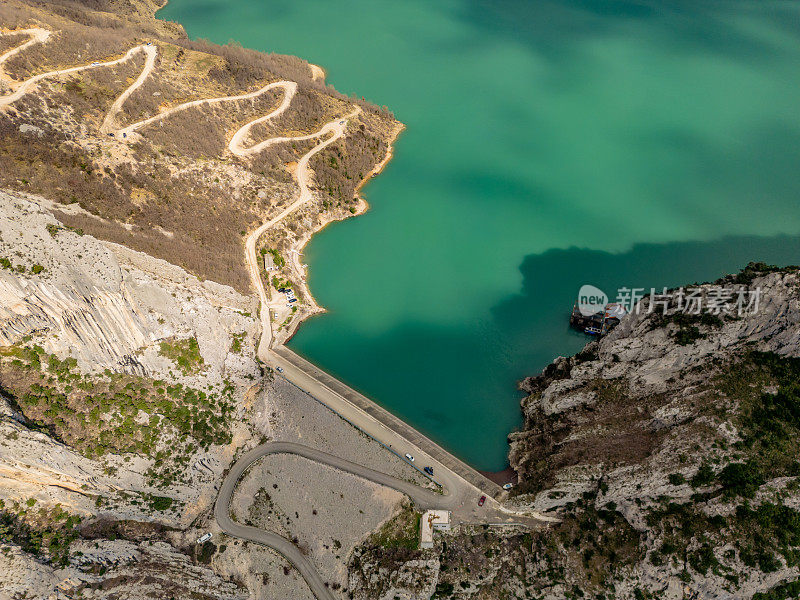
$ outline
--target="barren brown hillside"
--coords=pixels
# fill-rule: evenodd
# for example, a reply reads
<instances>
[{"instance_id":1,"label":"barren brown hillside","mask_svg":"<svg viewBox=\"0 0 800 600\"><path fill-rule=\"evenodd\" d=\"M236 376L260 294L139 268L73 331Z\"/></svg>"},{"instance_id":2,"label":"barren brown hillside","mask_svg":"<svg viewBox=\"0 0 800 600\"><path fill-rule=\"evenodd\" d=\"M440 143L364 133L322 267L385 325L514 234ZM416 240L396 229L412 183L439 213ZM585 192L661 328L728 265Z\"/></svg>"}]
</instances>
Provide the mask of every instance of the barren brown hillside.
<instances>
[{"instance_id":1,"label":"barren brown hillside","mask_svg":"<svg viewBox=\"0 0 800 600\"><path fill-rule=\"evenodd\" d=\"M234 100L193 107L143 127L130 139L118 139L99 130L114 101L139 77L146 65L143 51L118 64L46 77L0 111L0 187L40 194L64 205L79 204L57 215L68 226L142 251L181 266L203 278L229 284L241 291L250 290L243 254L244 237L297 192L286 166L299 158L312 144L300 141L272 146L251 157L237 158L226 149L234 130L275 108L283 99L280 89L245 100ZM89 1L42 4L34 1L11 0L0 5L1 52L22 45L28 38L13 31L36 27L51 32L47 40L22 49L3 63L0 96L12 93L28 78L48 72L120 59L137 46L152 45L157 51L153 70L125 100L114 123L123 128L190 101L248 94L278 80L297 81L298 88L289 108L273 122L253 127L250 138L252 144L266 137L307 135L325 123L349 113L357 102L364 110L353 122L351 133L314 157L311 166L317 177L314 205L304 211L302 228L313 229L323 222L352 215L356 187L384 157L395 123L391 113L362 101L348 98L313 78L309 64L302 59L189 40L180 26L154 19L155 3Z\"/></svg>"}]
</instances>

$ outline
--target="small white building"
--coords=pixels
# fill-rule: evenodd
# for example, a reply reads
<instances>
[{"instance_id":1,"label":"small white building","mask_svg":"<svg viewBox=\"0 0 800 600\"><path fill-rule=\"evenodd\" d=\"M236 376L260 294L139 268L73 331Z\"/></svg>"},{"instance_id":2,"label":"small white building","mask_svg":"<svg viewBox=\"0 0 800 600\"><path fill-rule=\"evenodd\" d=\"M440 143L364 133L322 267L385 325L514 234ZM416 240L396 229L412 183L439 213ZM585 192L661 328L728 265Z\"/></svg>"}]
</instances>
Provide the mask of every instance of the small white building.
<instances>
[{"instance_id":1,"label":"small white building","mask_svg":"<svg viewBox=\"0 0 800 600\"><path fill-rule=\"evenodd\" d=\"M276 270L276 266L275 264L273 255L268 252L264 254L264 265L267 272Z\"/></svg>"},{"instance_id":2,"label":"small white building","mask_svg":"<svg viewBox=\"0 0 800 600\"><path fill-rule=\"evenodd\" d=\"M450 530L451 526L451 512L444 510L429 510L424 513L421 518L420 529L420 548L424 549L433 547L433 530Z\"/></svg>"}]
</instances>

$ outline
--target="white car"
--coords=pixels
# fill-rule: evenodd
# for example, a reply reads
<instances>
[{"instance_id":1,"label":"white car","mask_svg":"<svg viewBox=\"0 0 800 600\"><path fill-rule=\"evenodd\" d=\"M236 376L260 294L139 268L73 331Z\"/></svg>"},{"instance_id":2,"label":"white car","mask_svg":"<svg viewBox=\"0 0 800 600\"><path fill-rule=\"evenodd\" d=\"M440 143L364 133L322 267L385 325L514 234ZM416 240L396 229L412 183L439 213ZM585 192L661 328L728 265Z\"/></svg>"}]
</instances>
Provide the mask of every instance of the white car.
<instances>
[{"instance_id":1,"label":"white car","mask_svg":"<svg viewBox=\"0 0 800 600\"><path fill-rule=\"evenodd\" d=\"M411 462L414 462L415 459L414 458L410 453L406 453L405 456L405 458Z\"/></svg>"},{"instance_id":2,"label":"white car","mask_svg":"<svg viewBox=\"0 0 800 600\"><path fill-rule=\"evenodd\" d=\"M509 490L513 488L514 484L512 483L507 483L502 486L502 488L505 490Z\"/></svg>"},{"instance_id":3,"label":"white car","mask_svg":"<svg viewBox=\"0 0 800 600\"><path fill-rule=\"evenodd\" d=\"M277 372L282 373L284 372L282 371L284 371L282 367L278 366L276 368Z\"/></svg>"},{"instance_id":4,"label":"white car","mask_svg":"<svg viewBox=\"0 0 800 600\"><path fill-rule=\"evenodd\" d=\"M198 538L197 540L197 544L201 544L204 543L212 538L212 533L207 533Z\"/></svg>"}]
</instances>

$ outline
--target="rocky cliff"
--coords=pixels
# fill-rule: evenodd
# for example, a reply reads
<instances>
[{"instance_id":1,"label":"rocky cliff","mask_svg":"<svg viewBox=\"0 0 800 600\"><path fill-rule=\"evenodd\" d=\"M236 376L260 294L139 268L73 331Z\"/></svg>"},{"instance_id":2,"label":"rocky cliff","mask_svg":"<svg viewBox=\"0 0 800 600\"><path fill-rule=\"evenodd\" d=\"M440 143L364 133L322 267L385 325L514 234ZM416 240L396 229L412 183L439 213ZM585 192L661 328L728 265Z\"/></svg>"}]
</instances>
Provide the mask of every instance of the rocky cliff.
<instances>
[{"instance_id":1,"label":"rocky cliff","mask_svg":"<svg viewBox=\"0 0 800 600\"><path fill-rule=\"evenodd\" d=\"M82 368L101 371L106 368L145 372L164 366L153 363L154 357L139 352L157 341L196 332L204 354L209 356L212 369L222 376L227 347L217 332L239 329L253 333L258 325L243 315L256 310L253 300L212 282L201 282L181 269L116 244L101 244L94 238L66 228L47 209L52 205L41 198L0 192L0 255L5 261L0 277L0 347L15 344L24 338L44 333L43 345L47 351L74 357Z\"/></svg>"},{"instance_id":2,"label":"rocky cliff","mask_svg":"<svg viewBox=\"0 0 800 600\"><path fill-rule=\"evenodd\" d=\"M0 543L3 547L0 589L14 597L48 597L56 592L94 594L94 589L136 597L180 597L239 598L247 595L185 551L202 531L195 528L199 516L209 514L221 476L239 446L255 443L270 432L268 421L254 427L242 419L254 397L262 373L253 356L259 329L253 300L225 286L203 281L165 262L69 229L53 217L51 204L39 197L0 192L0 471Z\"/></svg>"}]
</instances>

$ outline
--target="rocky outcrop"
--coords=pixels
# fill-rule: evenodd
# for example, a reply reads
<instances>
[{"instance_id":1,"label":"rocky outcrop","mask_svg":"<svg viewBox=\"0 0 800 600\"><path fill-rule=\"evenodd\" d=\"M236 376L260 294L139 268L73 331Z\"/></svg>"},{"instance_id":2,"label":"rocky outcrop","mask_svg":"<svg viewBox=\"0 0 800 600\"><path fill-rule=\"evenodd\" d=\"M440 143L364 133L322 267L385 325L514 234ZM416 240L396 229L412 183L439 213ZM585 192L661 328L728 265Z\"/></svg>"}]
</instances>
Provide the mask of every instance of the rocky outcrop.
<instances>
[{"instance_id":1,"label":"rocky outcrop","mask_svg":"<svg viewBox=\"0 0 800 600\"><path fill-rule=\"evenodd\" d=\"M0 191L0 533L3 549L0 588L14 597L172 597L242 598L241 589L190 557L201 530L192 525L214 505L215 488L238 448L269 432L268 426L257 431L243 418L259 388L261 370L254 358L254 344L260 331L253 300L226 286L205 282L164 261L67 229L53 216L52 205L42 198ZM122 541L116 533L76 534L75 521L68 527L53 513L88 522L129 523L176 530L171 537L161 533L145 544L135 532ZM208 418L214 417L214 429L230 432L199 444L191 429L179 430L192 413L179 403L197 402L199 393L216 400L201 406ZM82 428L101 439L103 450L93 453L69 443L67 420L82 413ZM187 339L196 340L196 367L184 369L159 344ZM135 444L152 438L139 452L112 452L118 441L109 431L127 432ZM68 555L55 559L48 539L71 546ZM65 403L78 389L99 406ZM39 401L24 402L25 390L40 390ZM164 414L171 405L180 411L168 425ZM221 394L231 414L218 412ZM134 411L123 408L138 396ZM42 401L50 402L44 421ZM94 407L98 410L94 421L87 418Z\"/></svg>"},{"instance_id":2,"label":"rocky outcrop","mask_svg":"<svg viewBox=\"0 0 800 600\"><path fill-rule=\"evenodd\" d=\"M162 370L140 351L162 339L195 333L207 362L219 372L223 372L229 344L224 343L231 329L255 331L257 322L244 316L255 311L253 300L243 296L226 286L200 281L177 267L115 244L105 243L65 228L52 215L44 199L0 192L0 255L10 263L0 271L0 345L15 344L27 336L42 337L46 351L75 357L81 367L88 370L119 369L140 374Z\"/></svg>"},{"instance_id":3,"label":"rocky outcrop","mask_svg":"<svg viewBox=\"0 0 800 600\"><path fill-rule=\"evenodd\" d=\"M97 541L82 541L74 544L74 558L68 566L57 568L35 561L28 555L13 547L0 554L0 570L3 574L2 581L4 598L30 597L31 590L36 590L36 598L124 598L134 600L149 598L213 598L221 600L244 600L248 594L233 583L225 580L206 567L193 565L187 556L165 542L132 542L125 540L101 540Z\"/></svg>"},{"instance_id":4,"label":"rocky outcrop","mask_svg":"<svg viewBox=\"0 0 800 600\"><path fill-rule=\"evenodd\" d=\"M674 305L664 316L658 311L650 312L648 302L643 302L638 313L630 314L609 336L590 344L579 354L571 358L559 357L538 376L520 382L520 388L530 394L521 402L525 421L522 431L510 434L510 463L529 487L550 488L559 479L565 487L557 490L562 497L555 502L546 494L539 494L535 505L544 510L566 504L584 491L582 482L596 480L598 464L637 464L652 454L673 429L686 427L698 414L685 407L699 402L708 391L706 384L714 365L728 362L746 350L756 349L787 356L800 356L800 301L797 270L763 275L750 282L749 289L760 290L759 308L755 314L712 318L681 324L675 317L681 314ZM684 345L677 342L677 334L697 327L696 339ZM709 291L716 284L704 286Z\"/></svg>"}]
</instances>

